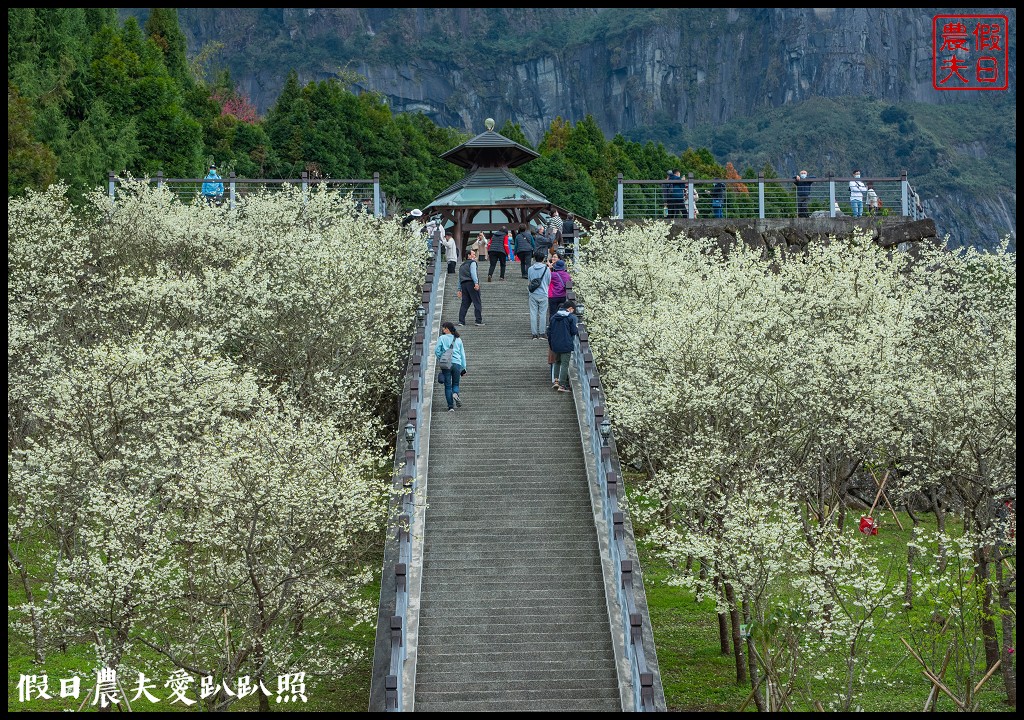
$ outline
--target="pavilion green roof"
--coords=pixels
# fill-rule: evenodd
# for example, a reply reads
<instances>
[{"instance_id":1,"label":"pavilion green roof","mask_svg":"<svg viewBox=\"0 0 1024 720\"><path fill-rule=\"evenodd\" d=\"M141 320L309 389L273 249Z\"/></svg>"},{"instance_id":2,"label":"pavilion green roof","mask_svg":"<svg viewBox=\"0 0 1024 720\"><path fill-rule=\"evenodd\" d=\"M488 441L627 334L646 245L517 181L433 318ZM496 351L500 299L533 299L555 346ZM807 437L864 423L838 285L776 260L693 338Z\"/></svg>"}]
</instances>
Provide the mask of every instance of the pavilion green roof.
<instances>
[{"instance_id":1,"label":"pavilion green roof","mask_svg":"<svg viewBox=\"0 0 1024 720\"><path fill-rule=\"evenodd\" d=\"M429 206L476 206L495 205L503 202L516 201L538 202L545 203L549 202L543 194L504 168L496 167L483 167L469 173L457 182L446 189L431 202Z\"/></svg>"},{"instance_id":2,"label":"pavilion green roof","mask_svg":"<svg viewBox=\"0 0 1024 720\"><path fill-rule=\"evenodd\" d=\"M538 153L490 129L439 156L452 163L468 169L476 167L516 167L539 157Z\"/></svg>"}]
</instances>

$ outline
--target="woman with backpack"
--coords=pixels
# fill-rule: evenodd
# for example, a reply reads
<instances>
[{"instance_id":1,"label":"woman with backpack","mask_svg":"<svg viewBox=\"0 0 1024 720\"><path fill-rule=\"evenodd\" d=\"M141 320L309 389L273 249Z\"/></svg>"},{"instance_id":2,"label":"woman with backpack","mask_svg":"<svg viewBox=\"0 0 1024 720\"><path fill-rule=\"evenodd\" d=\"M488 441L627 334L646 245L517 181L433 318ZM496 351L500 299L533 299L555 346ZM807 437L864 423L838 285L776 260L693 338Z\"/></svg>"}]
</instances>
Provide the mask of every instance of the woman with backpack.
<instances>
[{"instance_id":1,"label":"woman with backpack","mask_svg":"<svg viewBox=\"0 0 1024 720\"><path fill-rule=\"evenodd\" d=\"M548 317L553 316L560 306L566 299L568 289L571 279L564 260L558 259L551 268L550 279L548 289Z\"/></svg>"},{"instance_id":2,"label":"woman with backpack","mask_svg":"<svg viewBox=\"0 0 1024 720\"><path fill-rule=\"evenodd\" d=\"M443 383L448 412L454 412L456 406L462 406L459 394L460 386L460 379L467 371L465 349L458 331L452 322L444 322L442 326L442 330L435 347L434 353L437 360L439 371L439 382Z\"/></svg>"}]
</instances>

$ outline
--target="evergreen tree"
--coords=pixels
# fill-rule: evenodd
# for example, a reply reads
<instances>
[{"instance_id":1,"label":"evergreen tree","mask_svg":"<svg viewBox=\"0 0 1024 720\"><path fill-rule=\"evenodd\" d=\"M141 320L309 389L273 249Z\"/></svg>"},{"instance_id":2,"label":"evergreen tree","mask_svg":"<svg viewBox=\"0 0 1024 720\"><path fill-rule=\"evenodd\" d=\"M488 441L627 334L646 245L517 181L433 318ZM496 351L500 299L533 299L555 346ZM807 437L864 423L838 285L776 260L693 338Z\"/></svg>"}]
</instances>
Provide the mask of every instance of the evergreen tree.
<instances>
[{"instance_id":1,"label":"evergreen tree","mask_svg":"<svg viewBox=\"0 0 1024 720\"><path fill-rule=\"evenodd\" d=\"M152 8L144 27L145 33L152 40L162 53L164 64L170 75L178 84L181 89L186 90L192 85L193 81L189 71L186 53L186 39L179 25L177 10L169 8Z\"/></svg>"},{"instance_id":2,"label":"evergreen tree","mask_svg":"<svg viewBox=\"0 0 1024 720\"><path fill-rule=\"evenodd\" d=\"M499 134L530 149L534 149L525 136L519 124L506 120L499 131Z\"/></svg>"},{"instance_id":3,"label":"evergreen tree","mask_svg":"<svg viewBox=\"0 0 1024 720\"><path fill-rule=\"evenodd\" d=\"M181 88L168 72L163 62L163 54L152 40L144 38L134 18L128 18L120 31L104 27L96 37L91 79L99 97L106 102L115 116L129 116L135 119L139 145L139 157L129 170L137 174L153 174L162 169L167 176L192 177L199 175L203 168L202 128L184 109Z\"/></svg>"},{"instance_id":4,"label":"evergreen tree","mask_svg":"<svg viewBox=\"0 0 1024 720\"><path fill-rule=\"evenodd\" d=\"M57 159L51 149L34 139L31 131L32 125L32 113L30 104L26 99L20 96L16 88L9 83L8 90L8 196L19 195L27 188L42 189L55 182Z\"/></svg>"},{"instance_id":5,"label":"evergreen tree","mask_svg":"<svg viewBox=\"0 0 1024 720\"><path fill-rule=\"evenodd\" d=\"M542 156L519 169L522 179L546 195L551 202L561 207L567 208L584 217L594 217L597 213L596 191L589 175L569 162L564 153L559 150Z\"/></svg>"},{"instance_id":6,"label":"evergreen tree","mask_svg":"<svg viewBox=\"0 0 1024 720\"><path fill-rule=\"evenodd\" d=\"M62 155L58 167L59 175L67 181L73 190L84 192L101 185L108 171L122 172L127 169L132 170L131 165L138 159L139 149L134 118L129 118L120 124L112 117L103 101L97 98L84 120L72 133L65 151Z\"/></svg>"}]
</instances>

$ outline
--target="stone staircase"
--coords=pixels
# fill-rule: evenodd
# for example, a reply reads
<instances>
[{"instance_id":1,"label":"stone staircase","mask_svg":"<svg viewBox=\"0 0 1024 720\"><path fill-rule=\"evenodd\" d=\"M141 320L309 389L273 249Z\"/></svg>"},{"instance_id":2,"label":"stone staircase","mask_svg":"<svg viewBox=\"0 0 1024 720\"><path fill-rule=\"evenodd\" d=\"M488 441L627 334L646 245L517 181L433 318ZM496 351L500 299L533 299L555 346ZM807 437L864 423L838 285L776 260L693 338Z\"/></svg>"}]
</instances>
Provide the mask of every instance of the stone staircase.
<instances>
[{"instance_id":1,"label":"stone staircase","mask_svg":"<svg viewBox=\"0 0 1024 720\"><path fill-rule=\"evenodd\" d=\"M462 408L448 414L442 386L433 382L426 517L416 656L414 711L509 710L614 711L622 709L599 551L573 395L551 391L546 339L530 339L526 281L521 279L518 263L509 263L505 281L486 282L485 264L479 264L485 327L474 327L472 308L460 332L467 350L469 372L462 380ZM447 275L441 321L457 321L456 277Z\"/></svg>"}]
</instances>

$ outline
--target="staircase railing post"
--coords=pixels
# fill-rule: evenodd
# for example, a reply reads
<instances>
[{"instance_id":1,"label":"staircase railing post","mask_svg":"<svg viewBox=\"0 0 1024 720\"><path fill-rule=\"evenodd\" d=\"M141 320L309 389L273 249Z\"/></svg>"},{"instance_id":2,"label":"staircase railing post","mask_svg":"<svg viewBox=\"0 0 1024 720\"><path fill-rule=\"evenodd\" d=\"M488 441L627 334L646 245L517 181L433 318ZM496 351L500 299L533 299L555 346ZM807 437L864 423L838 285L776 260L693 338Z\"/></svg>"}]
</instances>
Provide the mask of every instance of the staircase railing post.
<instances>
[{"instance_id":1,"label":"staircase railing post","mask_svg":"<svg viewBox=\"0 0 1024 720\"><path fill-rule=\"evenodd\" d=\"M304 206L308 201L308 171L301 171L301 186L303 202Z\"/></svg>"},{"instance_id":2,"label":"staircase railing post","mask_svg":"<svg viewBox=\"0 0 1024 720\"><path fill-rule=\"evenodd\" d=\"M236 173L232 170L229 174L229 208L234 210L236 201Z\"/></svg>"},{"instance_id":3,"label":"staircase railing post","mask_svg":"<svg viewBox=\"0 0 1024 720\"><path fill-rule=\"evenodd\" d=\"M830 217L834 218L836 215L835 211L836 209L836 197L834 175L831 171L828 175L829 187L829 211Z\"/></svg>"},{"instance_id":4,"label":"staircase railing post","mask_svg":"<svg viewBox=\"0 0 1024 720\"><path fill-rule=\"evenodd\" d=\"M906 169L901 172L901 191L902 213L904 217L910 216L910 210L909 201L910 197L909 188L908 173Z\"/></svg>"},{"instance_id":5,"label":"staircase railing post","mask_svg":"<svg viewBox=\"0 0 1024 720\"><path fill-rule=\"evenodd\" d=\"M624 219L624 193L623 174L618 172L617 181L616 206L612 214L618 219Z\"/></svg>"},{"instance_id":6,"label":"staircase railing post","mask_svg":"<svg viewBox=\"0 0 1024 720\"><path fill-rule=\"evenodd\" d=\"M379 172L374 172L373 177L373 195L374 217L379 218L383 216L382 207L380 185L380 176Z\"/></svg>"},{"instance_id":7,"label":"staircase railing post","mask_svg":"<svg viewBox=\"0 0 1024 720\"><path fill-rule=\"evenodd\" d=\"M693 174L688 172L687 179L687 216L690 220L695 218L695 208L694 191Z\"/></svg>"},{"instance_id":8,"label":"staircase railing post","mask_svg":"<svg viewBox=\"0 0 1024 720\"><path fill-rule=\"evenodd\" d=\"M162 169L157 171L156 178L156 185L157 189L162 189L164 182Z\"/></svg>"},{"instance_id":9,"label":"staircase railing post","mask_svg":"<svg viewBox=\"0 0 1024 720\"><path fill-rule=\"evenodd\" d=\"M115 175L113 171L108 171L108 193L111 203L113 203L115 199Z\"/></svg>"},{"instance_id":10,"label":"staircase railing post","mask_svg":"<svg viewBox=\"0 0 1024 720\"><path fill-rule=\"evenodd\" d=\"M758 217L761 219L765 219L765 199L764 176L763 172L759 172L758 175Z\"/></svg>"}]
</instances>

